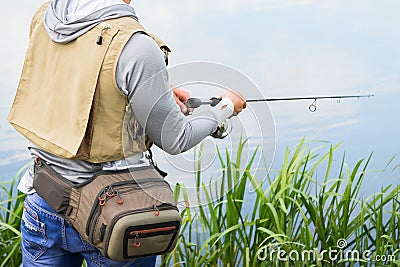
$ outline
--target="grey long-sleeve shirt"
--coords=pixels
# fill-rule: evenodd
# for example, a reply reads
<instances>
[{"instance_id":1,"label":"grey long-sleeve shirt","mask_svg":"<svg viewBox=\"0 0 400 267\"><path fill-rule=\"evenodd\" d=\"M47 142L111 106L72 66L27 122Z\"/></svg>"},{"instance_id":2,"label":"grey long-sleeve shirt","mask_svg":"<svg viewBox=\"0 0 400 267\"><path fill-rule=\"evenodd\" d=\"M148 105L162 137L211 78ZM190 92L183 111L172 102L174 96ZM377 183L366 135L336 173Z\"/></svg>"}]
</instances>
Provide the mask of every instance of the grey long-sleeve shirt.
<instances>
[{"instance_id":1,"label":"grey long-sleeve shirt","mask_svg":"<svg viewBox=\"0 0 400 267\"><path fill-rule=\"evenodd\" d=\"M165 66L164 55L154 41L147 35L140 33L133 35L123 50L117 65L116 76L117 85L123 93L127 95L134 114L139 123L145 128L146 133L154 143L168 153L173 154L178 154L191 148L216 130L219 121L223 121L232 115L233 105L229 99L225 99L217 106L203 111L199 114L185 117L176 103L168 82L168 74ZM142 154L136 155L126 160L107 162L96 164L80 160L71 160L58 157L42 150L34 147L30 149L32 156L38 156L47 161L54 170L68 179L76 183L84 182L98 170L117 170L148 165ZM19 189L27 194L35 191L32 186L33 178L33 172L30 168L21 181ZM222 104L229 107L221 109Z\"/></svg>"},{"instance_id":2,"label":"grey long-sleeve shirt","mask_svg":"<svg viewBox=\"0 0 400 267\"><path fill-rule=\"evenodd\" d=\"M207 110L196 116L190 116L186 117L180 112L180 108L176 103L168 82L168 74L165 67L164 59L164 55L159 48L151 38L143 34L136 34L131 39L122 52L117 68L117 83L119 87L128 97L133 111L136 118L143 127L144 125L147 134L154 143L170 154L178 154L189 149L197 144L207 136L214 132L217 126L217 122L225 119L232 115L232 106L230 110L224 111L217 108Z\"/></svg>"}]
</instances>

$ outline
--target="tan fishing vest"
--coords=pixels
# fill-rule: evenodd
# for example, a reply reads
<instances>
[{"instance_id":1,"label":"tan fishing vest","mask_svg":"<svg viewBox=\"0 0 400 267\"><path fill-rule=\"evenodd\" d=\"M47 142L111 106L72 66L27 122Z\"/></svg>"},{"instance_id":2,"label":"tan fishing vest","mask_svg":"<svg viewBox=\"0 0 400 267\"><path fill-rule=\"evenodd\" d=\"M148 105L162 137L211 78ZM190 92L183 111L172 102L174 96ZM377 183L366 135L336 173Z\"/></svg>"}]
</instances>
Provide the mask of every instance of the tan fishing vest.
<instances>
[{"instance_id":1,"label":"tan fishing vest","mask_svg":"<svg viewBox=\"0 0 400 267\"><path fill-rule=\"evenodd\" d=\"M140 32L150 35L167 55L170 51L166 45L157 38L149 34L135 19L128 17L108 20L100 24L74 41L64 45L51 41L43 25L43 18L47 3L36 12L32 21L30 42L26 56L20 81L13 105L8 118L13 127L35 145L53 154L63 158L84 160L95 163L122 159L126 157L146 150L144 131L130 111L127 97L118 89L116 79L116 66L122 50L133 34Z\"/></svg>"}]
</instances>

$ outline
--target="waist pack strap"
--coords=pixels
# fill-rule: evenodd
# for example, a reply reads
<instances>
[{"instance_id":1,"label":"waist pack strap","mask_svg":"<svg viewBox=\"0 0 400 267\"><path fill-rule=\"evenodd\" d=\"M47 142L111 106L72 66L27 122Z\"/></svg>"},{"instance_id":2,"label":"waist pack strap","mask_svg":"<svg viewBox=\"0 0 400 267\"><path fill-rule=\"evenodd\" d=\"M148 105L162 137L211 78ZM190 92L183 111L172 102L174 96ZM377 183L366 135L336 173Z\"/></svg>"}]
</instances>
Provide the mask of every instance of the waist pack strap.
<instances>
[{"instance_id":1,"label":"waist pack strap","mask_svg":"<svg viewBox=\"0 0 400 267\"><path fill-rule=\"evenodd\" d=\"M39 196L46 200L46 201L52 209L61 215L65 215L68 212L70 197L73 185L70 181L58 174L47 165L44 161L36 157L34 167L34 175L33 186Z\"/></svg>"}]
</instances>

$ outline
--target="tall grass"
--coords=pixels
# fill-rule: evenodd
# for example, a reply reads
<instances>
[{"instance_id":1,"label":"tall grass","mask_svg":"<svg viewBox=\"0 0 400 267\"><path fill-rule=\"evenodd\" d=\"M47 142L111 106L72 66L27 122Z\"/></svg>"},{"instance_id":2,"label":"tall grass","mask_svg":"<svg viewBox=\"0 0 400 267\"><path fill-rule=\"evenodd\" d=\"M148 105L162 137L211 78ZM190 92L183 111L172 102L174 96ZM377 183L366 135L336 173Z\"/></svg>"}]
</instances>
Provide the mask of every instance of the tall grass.
<instances>
[{"instance_id":1,"label":"tall grass","mask_svg":"<svg viewBox=\"0 0 400 267\"><path fill-rule=\"evenodd\" d=\"M162 257L162 266L227 266L231 267L242 266L364 266L400 266L400 223L399 200L400 186L389 186L368 197L362 197L360 193L371 157L359 160L352 168L345 164L345 155L341 156L338 165L334 156L339 145L311 150L302 140L294 150L287 149L280 168L269 173L264 183L254 176L252 167L257 155L257 148L248 163L243 166L242 153L246 145L246 141L241 141L235 154L218 151L222 174L220 187L207 186L202 182L201 161L197 161L196 169L197 195L206 197L208 204L194 208L186 208L182 210L183 223L178 245L174 251ZM19 247L21 237L19 229L23 207L24 195L16 192L15 185L19 179L22 169L10 183L0 183L1 192L0 213L0 266L19 266L21 262L21 253ZM188 201L188 194L183 184L177 184L175 192L176 200L181 196ZM297 261L296 257L305 252L313 252L313 257L307 257ZM337 249L336 259L322 252L330 249ZM367 260L353 253L369 251ZM253 187L254 193L248 193L249 185ZM373 261L379 258L386 257L384 261ZM225 188L232 188L226 193ZM197 156L202 156L199 150Z\"/></svg>"},{"instance_id":2,"label":"tall grass","mask_svg":"<svg viewBox=\"0 0 400 267\"><path fill-rule=\"evenodd\" d=\"M16 186L21 176L26 171L27 165L16 174L16 175L11 182L0 182L0 255L0 267L9 266L20 266L22 260L20 246L21 239L20 226L24 203L25 195L16 190Z\"/></svg>"},{"instance_id":3,"label":"tall grass","mask_svg":"<svg viewBox=\"0 0 400 267\"><path fill-rule=\"evenodd\" d=\"M224 182L232 185L232 190L225 192L219 188L210 188L201 183L201 172L197 171L198 192L209 197L209 203L194 209L185 208L182 212L183 222L179 245L174 251L163 257L162 266L328 266L400 266L400 251L399 198L400 186L382 188L379 192L366 198L361 197L360 192L371 157L359 160L351 169L345 163L345 156L341 157L339 168L333 171L334 153L340 145L332 146L321 154L321 149L310 151L304 140L292 151L287 149L280 169L274 172L274 177L268 176L267 184L263 184L251 173L251 167L256 156L257 150L248 164L241 169L241 153L247 141L240 142L236 155L219 153ZM181 194L188 199L183 185L177 185L176 196ZM255 190L254 194L246 194L249 183ZM217 196L218 201L211 201L210 195ZM337 251L329 256L322 251ZM317 180L317 172L323 175L323 179ZM385 259L385 261L374 261L374 259Z\"/></svg>"}]
</instances>

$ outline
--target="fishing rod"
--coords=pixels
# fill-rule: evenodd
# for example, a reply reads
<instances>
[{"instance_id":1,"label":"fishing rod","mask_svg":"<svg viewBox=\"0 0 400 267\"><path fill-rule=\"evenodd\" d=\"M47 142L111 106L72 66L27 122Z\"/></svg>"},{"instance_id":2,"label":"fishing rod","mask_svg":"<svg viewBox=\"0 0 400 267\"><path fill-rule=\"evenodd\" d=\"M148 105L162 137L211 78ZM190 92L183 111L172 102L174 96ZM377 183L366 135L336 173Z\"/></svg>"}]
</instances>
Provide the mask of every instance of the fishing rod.
<instances>
[{"instance_id":1,"label":"fishing rod","mask_svg":"<svg viewBox=\"0 0 400 267\"><path fill-rule=\"evenodd\" d=\"M367 94L351 95L346 95L324 96L315 96L299 97L277 98L254 99L247 99L246 101L247 103L258 102L263 102L286 101L309 100L314 100L312 104L309 107L310 112L314 112L318 109L316 103L318 99L336 99L340 102L341 99L354 98L362 98L375 96L372 92ZM189 98L184 104L189 108L197 108L203 105L209 105L213 107L217 105L222 99L217 97L213 97L208 100L204 101L199 98Z\"/></svg>"}]
</instances>

